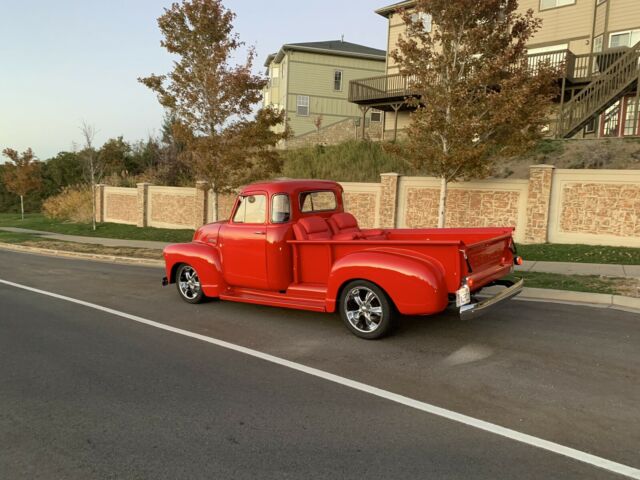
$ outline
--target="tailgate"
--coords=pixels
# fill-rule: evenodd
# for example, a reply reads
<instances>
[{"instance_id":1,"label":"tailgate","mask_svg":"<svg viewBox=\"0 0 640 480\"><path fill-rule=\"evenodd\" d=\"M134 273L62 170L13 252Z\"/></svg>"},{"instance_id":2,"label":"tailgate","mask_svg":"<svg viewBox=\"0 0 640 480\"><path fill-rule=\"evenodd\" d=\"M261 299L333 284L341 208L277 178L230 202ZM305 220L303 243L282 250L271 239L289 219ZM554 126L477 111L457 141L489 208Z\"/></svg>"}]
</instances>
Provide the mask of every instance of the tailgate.
<instances>
[{"instance_id":1,"label":"tailgate","mask_svg":"<svg viewBox=\"0 0 640 480\"><path fill-rule=\"evenodd\" d=\"M501 278L508 274L512 271L514 262L514 251L512 236L512 230L506 231L502 229L496 233L496 236L485 239L464 247L464 251L467 261L467 278L472 280L473 288L474 291L493 281Z\"/></svg>"}]
</instances>

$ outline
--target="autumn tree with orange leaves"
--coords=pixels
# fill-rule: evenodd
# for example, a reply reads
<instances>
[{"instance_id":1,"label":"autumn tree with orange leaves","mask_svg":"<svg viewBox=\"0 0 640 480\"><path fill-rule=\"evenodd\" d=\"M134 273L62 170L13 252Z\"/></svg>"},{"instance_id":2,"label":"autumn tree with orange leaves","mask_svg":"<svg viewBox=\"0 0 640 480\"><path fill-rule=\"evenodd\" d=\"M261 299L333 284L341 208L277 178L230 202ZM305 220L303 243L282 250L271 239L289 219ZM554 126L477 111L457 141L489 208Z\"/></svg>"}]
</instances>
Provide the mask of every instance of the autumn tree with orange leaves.
<instances>
[{"instance_id":1,"label":"autumn tree with orange leaves","mask_svg":"<svg viewBox=\"0 0 640 480\"><path fill-rule=\"evenodd\" d=\"M251 72L257 52L253 48L245 46L233 29L234 13L224 7L220 0L185 0L180 3L173 3L157 21L163 37L161 44L171 54L177 57L172 71L165 75L152 75L138 80L157 93L160 104L169 111L174 121L173 128L175 137L184 144L183 159L193 167L197 176L209 182L216 191L227 191L249 181L275 173L280 170L280 157L274 146L289 135L287 127L279 134L272 128L285 122L285 112L267 107L254 112L256 104L262 99L262 91L268 80ZM232 61L246 47L246 56L242 63L233 66Z\"/></svg>"},{"instance_id":2,"label":"autumn tree with orange leaves","mask_svg":"<svg viewBox=\"0 0 640 480\"><path fill-rule=\"evenodd\" d=\"M24 196L31 192L40 188L42 181L40 165L30 147L20 155L17 150L7 148L1 153L10 160L10 163L4 165L2 179L6 189L10 192L20 196L21 206L21 219L24 220Z\"/></svg>"},{"instance_id":3,"label":"autumn tree with orange leaves","mask_svg":"<svg viewBox=\"0 0 640 480\"><path fill-rule=\"evenodd\" d=\"M403 19L407 26L407 36L401 36L392 57L399 65L401 73L408 77L417 96L407 101L417 108L411 115L407 142L400 149L415 169L439 177L441 182L438 227L445 227L447 184L460 179L481 178L490 174L495 159L505 155L515 155L528 151L543 135L544 127L548 125L552 99L559 93L555 82L556 72L547 64L540 62L532 68L527 59L526 44L541 26L541 21L534 17L533 11L518 13L518 0L418 0L412 8L403 12Z\"/></svg>"}]
</instances>

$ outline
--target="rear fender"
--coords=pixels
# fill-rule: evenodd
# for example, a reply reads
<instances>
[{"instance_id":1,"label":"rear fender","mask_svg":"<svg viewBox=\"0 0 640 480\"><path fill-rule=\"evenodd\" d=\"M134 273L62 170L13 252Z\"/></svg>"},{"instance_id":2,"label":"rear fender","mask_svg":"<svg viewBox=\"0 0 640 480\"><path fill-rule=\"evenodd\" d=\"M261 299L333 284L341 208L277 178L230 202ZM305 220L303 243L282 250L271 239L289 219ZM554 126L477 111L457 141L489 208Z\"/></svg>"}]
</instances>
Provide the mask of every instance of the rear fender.
<instances>
[{"instance_id":1,"label":"rear fender","mask_svg":"<svg viewBox=\"0 0 640 480\"><path fill-rule=\"evenodd\" d=\"M343 286L351 280L360 279L366 280L376 284L388 294L400 313L410 315L434 314L442 311L448 306L448 295L444 270L440 263L426 257L414 257L407 254L394 253L381 251L364 251L351 254L336 261L329 276L327 293L326 306L327 311L332 312L336 310L337 300Z\"/></svg>"},{"instance_id":2,"label":"rear fender","mask_svg":"<svg viewBox=\"0 0 640 480\"><path fill-rule=\"evenodd\" d=\"M168 245L164 250L163 254L165 259L166 273L169 283L175 283L177 267L181 264L188 264L195 268L199 276L204 294L209 297L218 297L222 291L227 288L222 276L222 271L219 251L213 246L199 242L193 242L189 243Z\"/></svg>"}]
</instances>

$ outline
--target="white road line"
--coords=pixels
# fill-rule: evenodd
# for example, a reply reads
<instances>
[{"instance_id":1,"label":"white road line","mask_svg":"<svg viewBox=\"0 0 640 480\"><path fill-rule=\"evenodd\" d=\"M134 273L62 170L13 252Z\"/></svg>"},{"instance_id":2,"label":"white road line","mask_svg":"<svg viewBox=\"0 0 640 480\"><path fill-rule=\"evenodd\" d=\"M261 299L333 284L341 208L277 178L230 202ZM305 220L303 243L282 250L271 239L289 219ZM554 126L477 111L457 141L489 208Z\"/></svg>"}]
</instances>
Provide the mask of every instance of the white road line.
<instances>
[{"instance_id":1,"label":"white road line","mask_svg":"<svg viewBox=\"0 0 640 480\"><path fill-rule=\"evenodd\" d=\"M0 284L17 288L80 305L143 324L188 337L203 341L217 346L235 351L320 378L428 413L535 447L555 453L633 479L640 480L640 469L612 461L575 449L455 412L343 377L268 354L224 341L160 323L103 306L0 279Z\"/></svg>"}]
</instances>

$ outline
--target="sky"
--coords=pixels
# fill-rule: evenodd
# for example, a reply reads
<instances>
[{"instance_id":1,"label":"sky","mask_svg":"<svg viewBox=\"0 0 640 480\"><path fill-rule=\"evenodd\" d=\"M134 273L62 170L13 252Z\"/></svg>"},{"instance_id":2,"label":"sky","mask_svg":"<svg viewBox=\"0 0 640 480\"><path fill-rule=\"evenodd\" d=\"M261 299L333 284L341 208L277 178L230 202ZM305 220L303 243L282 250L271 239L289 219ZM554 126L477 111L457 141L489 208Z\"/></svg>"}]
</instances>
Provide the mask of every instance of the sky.
<instances>
[{"instance_id":1,"label":"sky","mask_svg":"<svg viewBox=\"0 0 640 480\"><path fill-rule=\"evenodd\" d=\"M30 146L42 161L81 143L80 125L84 121L96 127L96 146L110 138L122 136L129 141L144 139L159 132L164 113L153 93L136 80L151 73L161 74L169 71L173 59L160 45L161 38L156 20L170 4L170 0L20 0L0 0L0 150L9 147L22 151ZM235 27L242 40L256 48L258 55L256 69L260 71L267 55L278 50L285 43L334 40L344 35L344 40L382 49L386 48L387 22L373 11L393 1L372 0L223 0L224 5L236 13Z\"/></svg>"}]
</instances>

